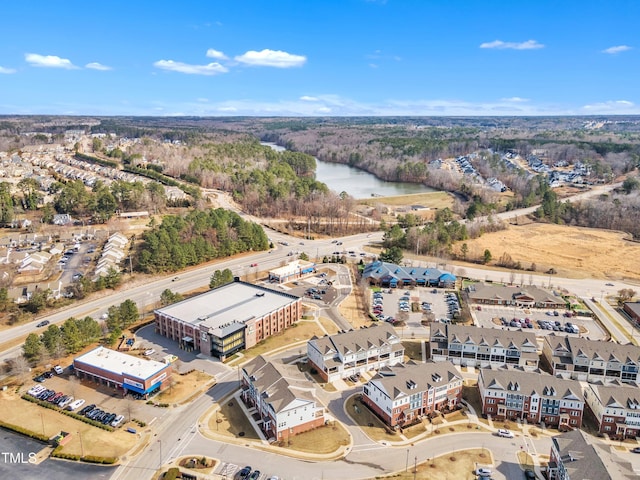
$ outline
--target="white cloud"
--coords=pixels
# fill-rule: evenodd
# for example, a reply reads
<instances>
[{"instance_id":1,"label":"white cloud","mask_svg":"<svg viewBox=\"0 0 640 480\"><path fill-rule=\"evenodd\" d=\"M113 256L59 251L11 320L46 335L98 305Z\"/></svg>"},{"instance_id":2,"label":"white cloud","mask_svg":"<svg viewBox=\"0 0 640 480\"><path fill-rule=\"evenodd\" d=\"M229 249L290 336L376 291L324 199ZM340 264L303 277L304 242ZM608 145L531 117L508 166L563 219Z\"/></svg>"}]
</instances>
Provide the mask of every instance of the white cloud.
<instances>
[{"instance_id":1,"label":"white cloud","mask_svg":"<svg viewBox=\"0 0 640 480\"><path fill-rule=\"evenodd\" d=\"M499 40L494 40L496 41L482 43L479 48L488 49L507 49L524 50L539 49L544 48L544 45L539 43L535 40L530 40L523 42L506 42Z\"/></svg>"},{"instance_id":2,"label":"white cloud","mask_svg":"<svg viewBox=\"0 0 640 480\"><path fill-rule=\"evenodd\" d=\"M253 66L267 66L279 68L301 67L307 60L305 56L292 54L282 51L276 51L268 49L265 49L259 52L257 51L248 51L242 55L236 56L235 60L242 63Z\"/></svg>"},{"instance_id":3,"label":"white cloud","mask_svg":"<svg viewBox=\"0 0 640 480\"><path fill-rule=\"evenodd\" d=\"M617 100L613 101L608 101L584 105L582 109L592 114L601 113L607 114L624 113L637 113L638 110L633 102L626 100Z\"/></svg>"},{"instance_id":4,"label":"white cloud","mask_svg":"<svg viewBox=\"0 0 640 480\"><path fill-rule=\"evenodd\" d=\"M515 96L514 97L504 98L501 99L501 101L515 103L529 102L529 99Z\"/></svg>"},{"instance_id":5,"label":"white cloud","mask_svg":"<svg viewBox=\"0 0 640 480\"><path fill-rule=\"evenodd\" d=\"M78 68L69 60L57 56L51 55L43 55L31 53L27 53L25 56L25 60L31 65L37 67L57 68L70 69L74 69Z\"/></svg>"},{"instance_id":6,"label":"white cloud","mask_svg":"<svg viewBox=\"0 0 640 480\"><path fill-rule=\"evenodd\" d=\"M160 60L152 64L156 67L165 70L178 72L187 74L206 75L215 75L228 72L227 68L216 62L205 65L194 65L181 62L176 62L172 60Z\"/></svg>"},{"instance_id":7,"label":"white cloud","mask_svg":"<svg viewBox=\"0 0 640 480\"><path fill-rule=\"evenodd\" d=\"M225 60L229 58L222 52L214 49L208 49L206 53L206 56L210 58L220 59L221 60Z\"/></svg>"},{"instance_id":8,"label":"white cloud","mask_svg":"<svg viewBox=\"0 0 640 480\"><path fill-rule=\"evenodd\" d=\"M316 97L310 96L304 95L306 96L301 96L299 99L303 101L313 102L317 102L319 99Z\"/></svg>"},{"instance_id":9,"label":"white cloud","mask_svg":"<svg viewBox=\"0 0 640 480\"><path fill-rule=\"evenodd\" d=\"M100 64L101 63L95 62L91 62L87 64L86 63L85 68L90 69L102 71L107 71L112 70L112 68L108 66Z\"/></svg>"},{"instance_id":10,"label":"white cloud","mask_svg":"<svg viewBox=\"0 0 640 480\"><path fill-rule=\"evenodd\" d=\"M613 46L606 49L602 51L602 53L611 54L615 54L630 50L632 49L632 47L625 45L619 45L617 46Z\"/></svg>"},{"instance_id":11,"label":"white cloud","mask_svg":"<svg viewBox=\"0 0 640 480\"><path fill-rule=\"evenodd\" d=\"M217 108L218 111L223 112L237 112L238 109L236 107L230 106L224 106Z\"/></svg>"},{"instance_id":12,"label":"white cloud","mask_svg":"<svg viewBox=\"0 0 640 480\"><path fill-rule=\"evenodd\" d=\"M200 97L196 99L199 102L205 103L210 101L209 100L208 98Z\"/></svg>"},{"instance_id":13,"label":"white cloud","mask_svg":"<svg viewBox=\"0 0 640 480\"><path fill-rule=\"evenodd\" d=\"M16 73L16 70L14 69L4 67L0 66L0 74L11 74Z\"/></svg>"}]
</instances>

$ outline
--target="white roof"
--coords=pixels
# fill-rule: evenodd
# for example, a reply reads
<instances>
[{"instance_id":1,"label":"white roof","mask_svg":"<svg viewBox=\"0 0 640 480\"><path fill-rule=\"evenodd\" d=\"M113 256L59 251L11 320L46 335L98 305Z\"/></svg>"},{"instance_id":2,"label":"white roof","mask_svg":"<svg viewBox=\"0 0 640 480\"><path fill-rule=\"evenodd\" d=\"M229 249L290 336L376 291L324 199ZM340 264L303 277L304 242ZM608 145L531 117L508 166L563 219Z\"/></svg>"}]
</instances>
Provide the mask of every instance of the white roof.
<instances>
[{"instance_id":1,"label":"white roof","mask_svg":"<svg viewBox=\"0 0 640 480\"><path fill-rule=\"evenodd\" d=\"M144 359L113 350L108 349L102 346L100 346L74 359L74 364L76 361L89 365L117 374L123 374L141 379L148 379L160 371L167 367L167 365L157 361Z\"/></svg>"},{"instance_id":2,"label":"white roof","mask_svg":"<svg viewBox=\"0 0 640 480\"><path fill-rule=\"evenodd\" d=\"M234 282L172 305L156 310L160 314L168 316L190 324L208 327L211 331L237 322L242 323L253 318L260 318L270 313L278 310L299 300L297 296L238 281Z\"/></svg>"}]
</instances>

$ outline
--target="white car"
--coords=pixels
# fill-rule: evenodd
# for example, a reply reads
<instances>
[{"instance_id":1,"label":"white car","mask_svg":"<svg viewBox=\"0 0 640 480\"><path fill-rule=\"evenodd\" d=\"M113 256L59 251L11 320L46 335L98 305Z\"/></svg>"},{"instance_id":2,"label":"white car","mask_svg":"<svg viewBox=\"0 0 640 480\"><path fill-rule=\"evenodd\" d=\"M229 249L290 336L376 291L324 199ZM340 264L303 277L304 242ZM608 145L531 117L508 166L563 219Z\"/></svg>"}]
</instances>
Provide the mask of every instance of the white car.
<instances>
[{"instance_id":1,"label":"white car","mask_svg":"<svg viewBox=\"0 0 640 480\"><path fill-rule=\"evenodd\" d=\"M499 437L508 438L514 438L514 434L510 430L504 429L498 429L497 434Z\"/></svg>"},{"instance_id":2,"label":"white car","mask_svg":"<svg viewBox=\"0 0 640 480\"><path fill-rule=\"evenodd\" d=\"M42 385L34 385L33 387L29 389L27 393L32 396L36 396L41 393L47 388Z\"/></svg>"},{"instance_id":3,"label":"white car","mask_svg":"<svg viewBox=\"0 0 640 480\"><path fill-rule=\"evenodd\" d=\"M154 354L155 352L156 351L152 348L153 349L149 349L144 352L145 357L146 356L150 356Z\"/></svg>"},{"instance_id":4,"label":"white car","mask_svg":"<svg viewBox=\"0 0 640 480\"><path fill-rule=\"evenodd\" d=\"M81 406L85 403L85 400L83 399L78 399L70 403L66 408L66 410L72 411L75 410Z\"/></svg>"},{"instance_id":5,"label":"white car","mask_svg":"<svg viewBox=\"0 0 640 480\"><path fill-rule=\"evenodd\" d=\"M480 477L490 477L492 473L491 469L483 467L476 469L475 474Z\"/></svg>"}]
</instances>

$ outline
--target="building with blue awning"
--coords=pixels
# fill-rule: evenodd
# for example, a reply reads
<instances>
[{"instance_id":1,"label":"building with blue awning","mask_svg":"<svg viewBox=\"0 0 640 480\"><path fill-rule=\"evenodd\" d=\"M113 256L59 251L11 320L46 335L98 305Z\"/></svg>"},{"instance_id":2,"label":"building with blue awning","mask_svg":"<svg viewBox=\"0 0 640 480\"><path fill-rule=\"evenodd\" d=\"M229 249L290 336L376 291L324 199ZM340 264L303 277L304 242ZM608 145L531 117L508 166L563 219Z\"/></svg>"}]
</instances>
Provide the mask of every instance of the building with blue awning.
<instances>
[{"instance_id":1,"label":"building with blue awning","mask_svg":"<svg viewBox=\"0 0 640 480\"><path fill-rule=\"evenodd\" d=\"M416 286L439 287L451 288L455 286L456 278L452 273L437 269L422 267L408 267L380 261L375 261L365 266L362 275L371 285L377 285L383 287L395 288L399 286Z\"/></svg>"}]
</instances>

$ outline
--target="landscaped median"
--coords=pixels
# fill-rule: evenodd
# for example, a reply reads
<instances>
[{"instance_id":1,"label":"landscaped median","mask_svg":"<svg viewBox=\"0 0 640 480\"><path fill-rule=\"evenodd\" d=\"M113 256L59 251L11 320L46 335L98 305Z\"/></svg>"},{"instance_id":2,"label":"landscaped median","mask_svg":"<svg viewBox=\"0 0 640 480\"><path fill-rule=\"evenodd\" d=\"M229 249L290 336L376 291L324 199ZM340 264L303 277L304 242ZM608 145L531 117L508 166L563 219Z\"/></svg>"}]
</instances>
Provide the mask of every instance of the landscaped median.
<instances>
[{"instance_id":1,"label":"landscaped median","mask_svg":"<svg viewBox=\"0 0 640 480\"><path fill-rule=\"evenodd\" d=\"M350 434L339 422L331 421L324 425L309 431L297 434L285 440L268 445L263 442L235 398L230 398L221 404L213 406L199 421L201 433L209 438L246 445L283 455L299 458L330 460L340 458L344 455L351 442Z\"/></svg>"}]
</instances>

